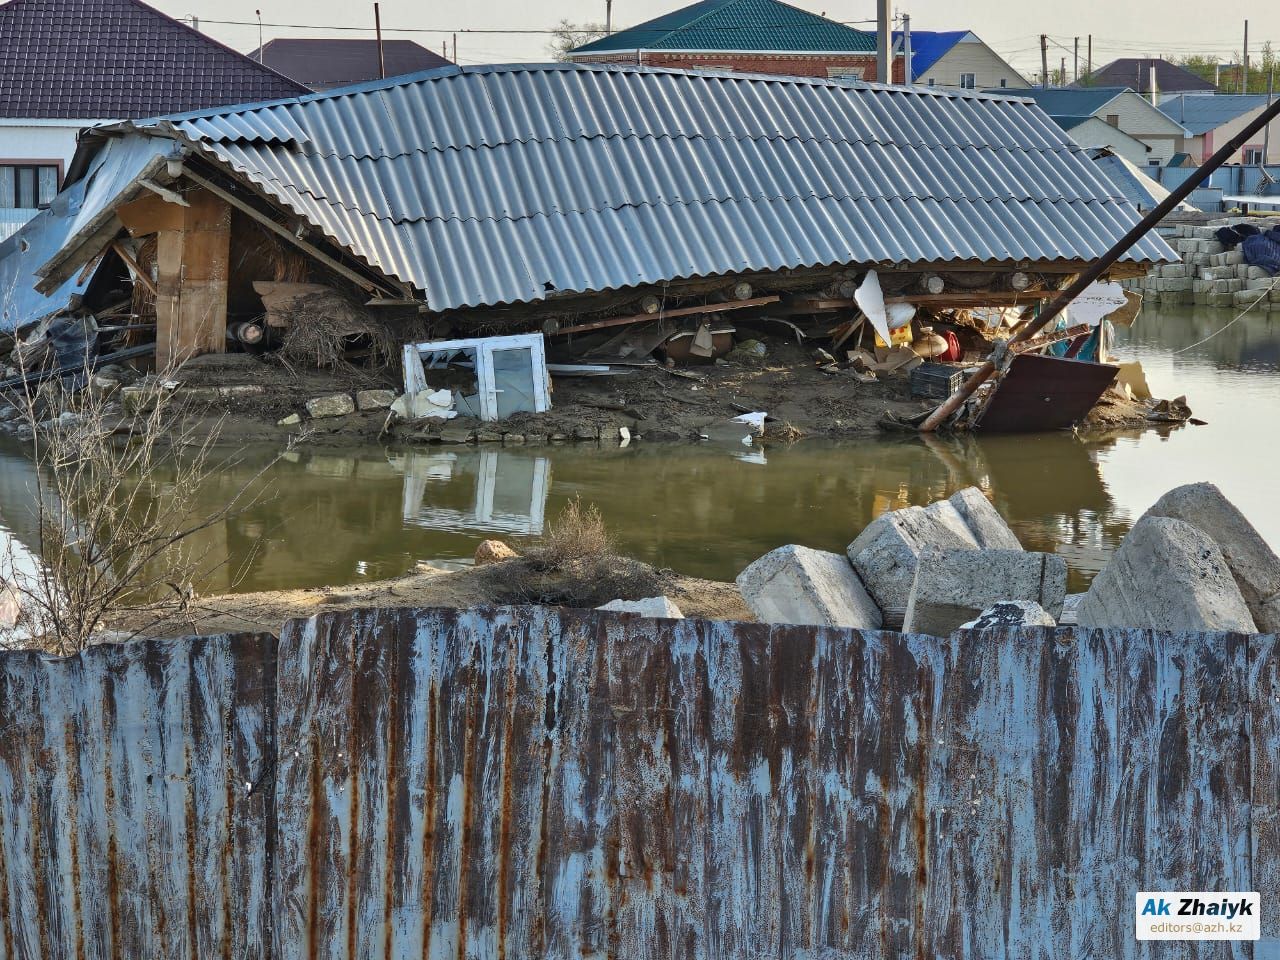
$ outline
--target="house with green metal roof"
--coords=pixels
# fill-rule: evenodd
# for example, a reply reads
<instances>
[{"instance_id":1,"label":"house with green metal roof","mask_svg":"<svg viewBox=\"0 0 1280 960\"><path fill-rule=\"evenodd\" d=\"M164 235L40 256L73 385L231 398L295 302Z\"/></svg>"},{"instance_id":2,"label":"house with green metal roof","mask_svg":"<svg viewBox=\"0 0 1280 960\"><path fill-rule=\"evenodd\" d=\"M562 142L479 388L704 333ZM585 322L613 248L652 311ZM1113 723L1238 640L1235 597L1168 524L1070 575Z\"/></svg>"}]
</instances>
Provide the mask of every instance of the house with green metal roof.
<instances>
[{"instance_id":1,"label":"house with green metal roof","mask_svg":"<svg viewBox=\"0 0 1280 960\"><path fill-rule=\"evenodd\" d=\"M703 0L575 48L568 57L576 63L622 63L669 67L824 77L853 76L872 81L875 77L875 33L857 30L845 24L776 0ZM902 80L901 57L894 67L896 80Z\"/></svg>"}]
</instances>

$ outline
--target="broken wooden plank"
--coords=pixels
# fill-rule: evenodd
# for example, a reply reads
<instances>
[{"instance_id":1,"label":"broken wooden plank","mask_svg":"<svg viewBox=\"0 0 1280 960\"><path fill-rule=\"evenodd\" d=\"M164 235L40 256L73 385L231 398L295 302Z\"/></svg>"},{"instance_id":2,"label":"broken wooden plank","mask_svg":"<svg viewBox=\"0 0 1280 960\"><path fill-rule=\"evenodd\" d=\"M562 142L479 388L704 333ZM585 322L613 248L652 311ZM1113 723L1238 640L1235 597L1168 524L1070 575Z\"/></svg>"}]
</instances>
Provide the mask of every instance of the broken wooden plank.
<instances>
[{"instance_id":1,"label":"broken wooden plank","mask_svg":"<svg viewBox=\"0 0 1280 960\"><path fill-rule=\"evenodd\" d=\"M1089 333L1095 328L1086 322L1063 330L1042 334L1025 342L1011 346L1011 351L1018 354L1031 352L1065 340L1070 340Z\"/></svg>"},{"instance_id":2,"label":"broken wooden plank","mask_svg":"<svg viewBox=\"0 0 1280 960\"><path fill-rule=\"evenodd\" d=\"M1020 305L1053 298L1061 291L1059 290L1011 291L963 292L932 294L923 293L888 296L884 298L885 304L906 303L918 306L963 307L1003 306Z\"/></svg>"},{"instance_id":3,"label":"broken wooden plank","mask_svg":"<svg viewBox=\"0 0 1280 960\"><path fill-rule=\"evenodd\" d=\"M154 281L145 273L131 253L125 248L123 244L118 241L112 244L111 248L129 269L135 282L139 283L154 297L158 297L158 290Z\"/></svg>"},{"instance_id":4,"label":"broken wooden plank","mask_svg":"<svg viewBox=\"0 0 1280 960\"><path fill-rule=\"evenodd\" d=\"M644 313L560 328L553 335L564 335L584 332L647 321L658 321L664 319L730 311L777 303L781 296L773 295L742 300L678 308L654 314Z\"/></svg>"}]
</instances>

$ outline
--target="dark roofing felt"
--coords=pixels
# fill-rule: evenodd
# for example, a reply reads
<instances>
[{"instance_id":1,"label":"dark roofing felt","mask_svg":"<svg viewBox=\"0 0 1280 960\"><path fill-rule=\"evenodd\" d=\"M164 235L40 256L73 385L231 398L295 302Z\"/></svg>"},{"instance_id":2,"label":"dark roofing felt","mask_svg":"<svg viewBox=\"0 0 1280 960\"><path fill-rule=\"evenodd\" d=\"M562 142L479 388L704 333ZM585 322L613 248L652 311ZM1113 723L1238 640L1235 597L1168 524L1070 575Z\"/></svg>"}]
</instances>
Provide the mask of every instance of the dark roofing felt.
<instances>
[{"instance_id":1,"label":"dark roofing felt","mask_svg":"<svg viewBox=\"0 0 1280 960\"><path fill-rule=\"evenodd\" d=\"M262 48L262 57L267 66L298 82L313 88L328 88L379 79L380 71L377 40L371 39L322 38L285 38L269 40ZM411 40L384 40L383 51L387 78L451 65L451 61ZM258 50L248 55L257 60Z\"/></svg>"},{"instance_id":2,"label":"dark roofing felt","mask_svg":"<svg viewBox=\"0 0 1280 960\"><path fill-rule=\"evenodd\" d=\"M1089 77L1072 85L1077 87L1090 86L1115 86L1128 87L1142 93L1151 93L1151 67L1155 67L1158 92L1211 91L1215 89L1213 83L1182 67L1160 58L1120 58L1097 70Z\"/></svg>"},{"instance_id":3,"label":"dark roofing felt","mask_svg":"<svg viewBox=\"0 0 1280 960\"><path fill-rule=\"evenodd\" d=\"M0 7L0 116L56 119L136 119L170 113L296 96L305 88L137 0L14 0Z\"/></svg>"}]
</instances>

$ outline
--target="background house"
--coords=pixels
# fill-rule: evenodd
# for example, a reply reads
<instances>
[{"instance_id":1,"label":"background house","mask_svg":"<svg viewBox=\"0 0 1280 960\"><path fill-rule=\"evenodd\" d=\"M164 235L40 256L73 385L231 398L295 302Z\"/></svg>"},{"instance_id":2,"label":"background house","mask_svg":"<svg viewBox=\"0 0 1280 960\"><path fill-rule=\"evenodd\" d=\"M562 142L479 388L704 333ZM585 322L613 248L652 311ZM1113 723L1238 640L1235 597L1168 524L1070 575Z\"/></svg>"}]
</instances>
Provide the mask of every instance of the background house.
<instances>
[{"instance_id":1,"label":"background house","mask_svg":"<svg viewBox=\"0 0 1280 960\"><path fill-rule=\"evenodd\" d=\"M378 45L376 39L320 38L282 38L269 41L249 54L250 59L259 60L271 69L316 91L378 79L382 76ZM393 77L449 65L453 62L410 40L383 40L382 58L385 63L385 77Z\"/></svg>"},{"instance_id":2,"label":"background house","mask_svg":"<svg viewBox=\"0 0 1280 960\"><path fill-rule=\"evenodd\" d=\"M297 95L305 88L136 0L15 0L0 7L0 241L50 202L59 188L81 129L106 121L117 121Z\"/></svg>"},{"instance_id":3,"label":"background house","mask_svg":"<svg viewBox=\"0 0 1280 960\"><path fill-rule=\"evenodd\" d=\"M843 24L775 0L704 0L633 27L622 30L574 49L568 59L578 63L622 63L698 69L717 69L818 77L853 76L874 81L876 71L875 34L854 29ZM900 60L895 65L895 77L902 79Z\"/></svg>"},{"instance_id":4,"label":"background house","mask_svg":"<svg viewBox=\"0 0 1280 960\"><path fill-rule=\"evenodd\" d=\"M1166 94L1209 95L1217 91L1213 83L1186 69L1161 58L1120 58L1095 71L1071 86L1078 87L1122 87L1129 88L1149 97L1152 93L1152 71L1155 70L1156 92L1160 97Z\"/></svg>"},{"instance_id":5,"label":"background house","mask_svg":"<svg viewBox=\"0 0 1280 960\"><path fill-rule=\"evenodd\" d=\"M1266 108L1268 99L1266 95L1231 95L1220 94L1212 96L1181 96L1160 100L1160 110L1188 131L1188 135L1180 141L1179 150L1189 154L1196 164L1202 163L1240 132ZM1280 162L1280 120L1270 123L1270 143L1266 144L1262 132L1227 162L1257 165L1262 159L1265 144L1268 148L1267 164Z\"/></svg>"},{"instance_id":6,"label":"background house","mask_svg":"<svg viewBox=\"0 0 1280 960\"><path fill-rule=\"evenodd\" d=\"M906 81L933 86L965 89L1004 88L1026 88L1031 84L1011 65L971 31L934 32L912 30L911 35L912 57L912 76ZM903 50L903 34L897 31L894 35L895 50Z\"/></svg>"},{"instance_id":7,"label":"background house","mask_svg":"<svg viewBox=\"0 0 1280 960\"><path fill-rule=\"evenodd\" d=\"M1160 165L1169 161L1179 150L1186 130L1130 88L1030 88L1017 91L1018 95L1033 98L1058 125L1068 132L1074 141L1085 147L1104 147L1137 165ZM1005 91L988 90L993 94Z\"/></svg>"}]
</instances>

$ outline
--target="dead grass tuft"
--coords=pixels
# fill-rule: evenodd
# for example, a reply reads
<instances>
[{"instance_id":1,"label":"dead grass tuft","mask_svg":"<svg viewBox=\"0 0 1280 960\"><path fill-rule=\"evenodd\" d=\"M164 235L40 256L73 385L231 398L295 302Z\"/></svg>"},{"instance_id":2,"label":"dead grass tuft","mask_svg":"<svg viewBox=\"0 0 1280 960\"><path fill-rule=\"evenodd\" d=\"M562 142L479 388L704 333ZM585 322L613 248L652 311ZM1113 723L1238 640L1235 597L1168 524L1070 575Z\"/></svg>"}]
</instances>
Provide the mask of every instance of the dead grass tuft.
<instances>
[{"instance_id":1,"label":"dead grass tuft","mask_svg":"<svg viewBox=\"0 0 1280 960\"><path fill-rule=\"evenodd\" d=\"M614 558L614 541L606 526L602 515L595 504L583 504L580 497L573 497L555 520L549 524L544 536L525 555L538 566L546 570L563 570Z\"/></svg>"}]
</instances>

